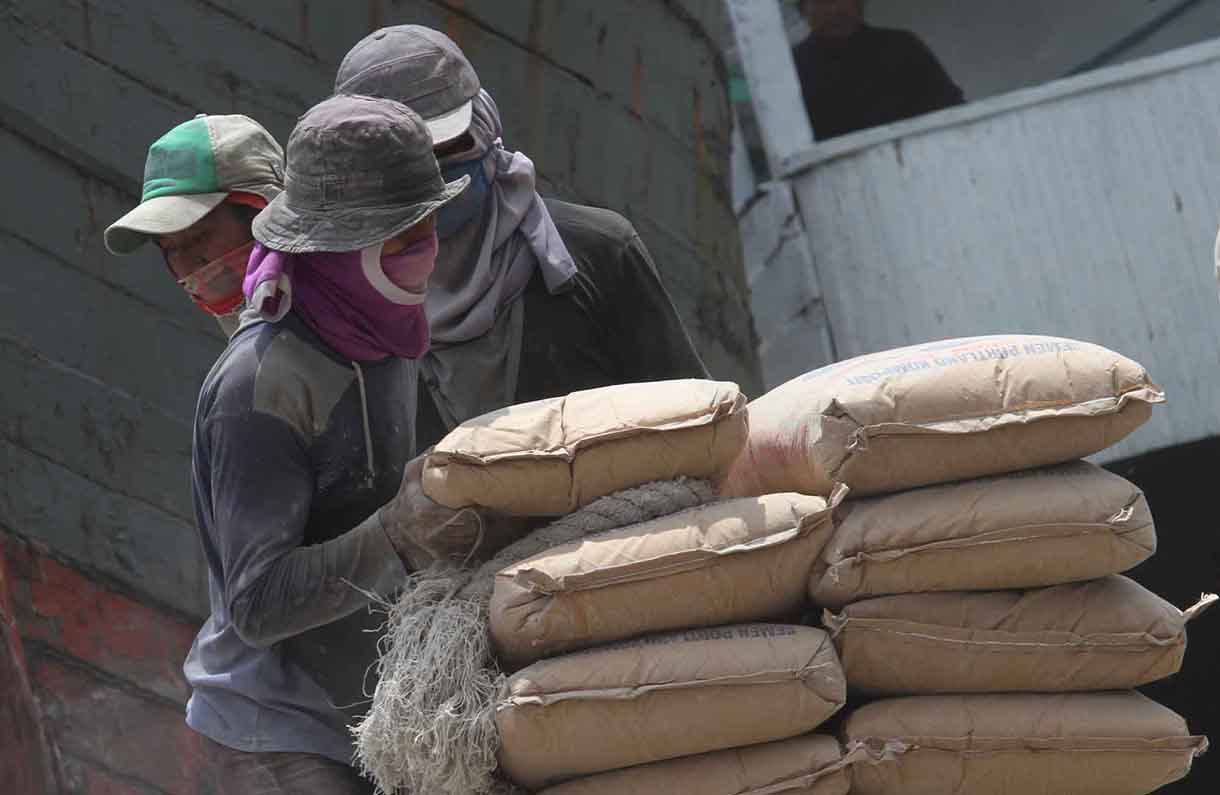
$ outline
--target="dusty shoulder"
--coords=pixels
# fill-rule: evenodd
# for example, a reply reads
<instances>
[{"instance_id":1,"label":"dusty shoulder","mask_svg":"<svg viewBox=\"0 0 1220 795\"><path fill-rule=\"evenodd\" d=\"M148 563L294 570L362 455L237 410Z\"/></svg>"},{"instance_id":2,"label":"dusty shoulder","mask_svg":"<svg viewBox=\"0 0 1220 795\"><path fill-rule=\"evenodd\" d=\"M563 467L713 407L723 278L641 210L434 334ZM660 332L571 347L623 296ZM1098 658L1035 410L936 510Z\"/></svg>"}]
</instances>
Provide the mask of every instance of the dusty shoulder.
<instances>
[{"instance_id":1,"label":"dusty shoulder","mask_svg":"<svg viewBox=\"0 0 1220 795\"><path fill-rule=\"evenodd\" d=\"M257 413L275 416L292 426L298 433L307 438L321 433L331 412L354 378L352 369L327 356L288 329L267 323L241 333L233 339L209 377L216 408L225 414Z\"/></svg>"},{"instance_id":2,"label":"dusty shoulder","mask_svg":"<svg viewBox=\"0 0 1220 795\"><path fill-rule=\"evenodd\" d=\"M624 247L637 237L637 231L629 220L613 210L571 203L548 197L544 201L563 239L570 249L574 245L586 245L590 247Z\"/></svg>"}]
</instances>

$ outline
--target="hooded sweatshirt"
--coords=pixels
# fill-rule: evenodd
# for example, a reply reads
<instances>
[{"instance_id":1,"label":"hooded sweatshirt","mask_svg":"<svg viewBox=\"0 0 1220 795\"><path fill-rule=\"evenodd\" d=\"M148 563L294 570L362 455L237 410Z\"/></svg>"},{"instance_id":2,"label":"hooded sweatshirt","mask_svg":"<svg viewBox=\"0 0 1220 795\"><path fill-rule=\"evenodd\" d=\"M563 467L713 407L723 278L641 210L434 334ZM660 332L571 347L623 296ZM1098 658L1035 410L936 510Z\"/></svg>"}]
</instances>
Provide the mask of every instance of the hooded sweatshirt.
<instances>
[{"instance_id":1,"label":"hooded sweatshirt","mask_svg":"<svg viewBox=\"0 0 1220 795\"><path fill-rule=\"evenodd\" d=\"M316 753L350 765L354 746L347 726L365 712L375 680L365 676L375 661L380 617L369 612L370 593L389 598L402 586L407 573L375 515L398 492L404 468L413 454L417 361L391 357L376 362L354 363L337 355L294 311L272 324L248 309L240 329L204 381L194 423L192 478L196 517L209 571L210 617L199 632L183 669L193 690L187 709L187 724L212 740L237 750Z\"/></svg>"}]
</instances>

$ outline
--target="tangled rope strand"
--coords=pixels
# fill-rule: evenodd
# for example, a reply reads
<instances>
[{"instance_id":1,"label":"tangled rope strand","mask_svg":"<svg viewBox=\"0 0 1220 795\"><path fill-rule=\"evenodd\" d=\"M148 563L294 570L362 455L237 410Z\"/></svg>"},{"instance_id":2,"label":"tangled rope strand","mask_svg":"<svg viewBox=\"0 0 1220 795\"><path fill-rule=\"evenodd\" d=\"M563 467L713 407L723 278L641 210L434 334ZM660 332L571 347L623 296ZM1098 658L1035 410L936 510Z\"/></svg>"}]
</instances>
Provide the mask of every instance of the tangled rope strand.
<instances>
[{"instance_id":1,"label":"tangled rope strand","mask_svg":"<svg viewBox=\"0 0 1220 795\"><path fill-rule=\"evenodd\" d=\"M443 795L485 795L512 791L494 778L499 742L494 710L504 678L493 662L489 638L488 606L497 571L558 545L596 533L657 518L713 501L716 493L708 481L682 478L648 484L604 497L525 536L475 570L439 567L412 574L400 600L390 608L386 631L379 645L378 682L369 713L354 729L359 767L385 794L402 791Z\"/></svg>"}]
</instances>

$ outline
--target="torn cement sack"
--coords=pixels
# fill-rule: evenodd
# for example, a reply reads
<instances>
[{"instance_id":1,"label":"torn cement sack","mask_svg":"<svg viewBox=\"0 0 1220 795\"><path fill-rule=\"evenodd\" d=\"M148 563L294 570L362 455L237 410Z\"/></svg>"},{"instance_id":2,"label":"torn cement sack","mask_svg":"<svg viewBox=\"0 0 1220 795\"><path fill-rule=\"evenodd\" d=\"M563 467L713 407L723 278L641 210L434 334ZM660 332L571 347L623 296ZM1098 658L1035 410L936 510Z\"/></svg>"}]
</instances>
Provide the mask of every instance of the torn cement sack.
<instances>
[{"instance_id":1,"label":"torn cement sack","mask_svg":"<svg viewBox=\"0 0 1220 795\"><path fill-rule=\"evenodd\" d=\"M831 500L790 493L719 502L592 536L553 548L501 570L497 575L490 608L491 635L501 661L513 668L562 652L669 630L775 619L797 612L807 599L808 574L833 530L831 511L841 493Z\"/></svg>"},{"instance_id":2,"label":"torn cement sack","mask_svg":"<svg viewBox=\"0 0 1220 795\"><path fill-rule=\"evenodd\" d=\"M437 502L450 508L480 506L517 516L561 516L608 494L645 483L686 476L720 481L742 448L748 431L744 397L735 383L688 379L609 386L509 407L466 421L443 438L429 454L422 477L425 494Z\"/></svg>"},{"instance_id":3,"label":"torn cement sack","mask_svg":"<svg viewBox=\"0 0 1220 795\"><path fill-rule=\"evenodd\" d=\"M834 638L850 688L872 694L894 694L1085 691L1130 689L1168 677L1180 669L1186 647L1186 623L1216 600L1209 595L1185 613L1128 578L1116 575L1093 581L1026 591L909 594L876 598L850 604L839 613L826 612L824 622Z\"/></svg>"},{"instance_id":4,"label":"torn cement sack","mask_svg":"<svg viewBox=\"0 0 1220 795\"><path fill-rule=\"evenodd\" d=\"M813 730L841 708L845 700L845 684L832 642L823 630L766 623L686 631L655 636L538 662L511 676L495 715L501 741L499 768L519 785L535 790L571 778L680 757L795 737Z\"/></svg>"},{"instance_id":5,"label":"torn cement sack","mask_svg":"<svg viewBox=\"0 0 1220 795\"><path fill-rule=\"evenodd\" d=\"M974 795L1013 795L1018 792L1045 795L1145 795L1188 774L1193 760L1207 748L1206 738L1189 735L1185 721L1174 712L1135 692L1041 695L1015 694L907 697L871 703L848 717L844 730L847 748L863 747L882 760L853 767L852 795L941 795L959 793Z\"/></svg>"},{"instance_id":6,"label":"torn cement sack","mask_svg":"<svg viewBox=\"0 0 1220 795\"><path fill-rule=\"evenodd\" d=\"M850 359L791 380L750 403L749 444L722 489L730 497L786 491L826 495L837 481L848 485L856 497L1054 464L1088 456L1120 441L1149 418L1152 404L1164 401L1164 395L1138 363L1099 346L1060 338L1011 335L941 341Z\"/></svg>"},{"instance_id":7,"label":"torn cement sack","mask_svg":"<svg viewBox=\"0 0 1220 795\"><path fill-rule=\"evenodd\" d=\"M1141 491L1127 480L1089 463L1075 462L1060 466L846 502L837 511L837 529L812 572L811 595L820 606L833 607L873 596L916 592L1032 588L1093 579L1124 571L1147 559L1157 548L1152 515Z\"/></svg>"},{"instance_id":8,"label":"torn cement sack","mask_svg":"<svg viewBox=\"0 0 1220 795\"><path fill-rule=\"evenodd\" d=\"M850 788L850 763L843 755L838 741L830 736L807 735L793 739L687 757L624 769L575 780L544 790L540 795L803 795L847 795Z\"/></svg>"}]
</instances>

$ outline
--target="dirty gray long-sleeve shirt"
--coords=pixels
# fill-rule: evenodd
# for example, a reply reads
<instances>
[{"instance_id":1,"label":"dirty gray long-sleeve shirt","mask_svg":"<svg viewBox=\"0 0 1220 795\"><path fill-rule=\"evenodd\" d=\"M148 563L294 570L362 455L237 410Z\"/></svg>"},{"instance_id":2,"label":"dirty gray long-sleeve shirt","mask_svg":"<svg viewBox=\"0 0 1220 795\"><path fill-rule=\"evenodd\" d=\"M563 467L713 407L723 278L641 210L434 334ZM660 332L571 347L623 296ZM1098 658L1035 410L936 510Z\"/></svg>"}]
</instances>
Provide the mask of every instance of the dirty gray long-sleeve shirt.
<instances>
[{"instance_id":1,"label":"dirty gray long-sleeve shirt","mask_svg":"<svg viewBox=\"0 0 1220 795\"><path fill-rule=\"evenodd\" d=\"M396 358L358 366L335 355L292 313L278 324L246 321L208 375L201 391L194 426L192 477L196 517L209 570L210 616L200 631L183 668L193 691L187 710L188 725L217 742L239 750L317 753L350 764L353 744L346 726L364 711L367 668L375 661L378 617L369 613L367 591L390 597L407 576L375 514L397 493L405 465L413 452L417 363Z\"/></svg>"}]
</instances>

